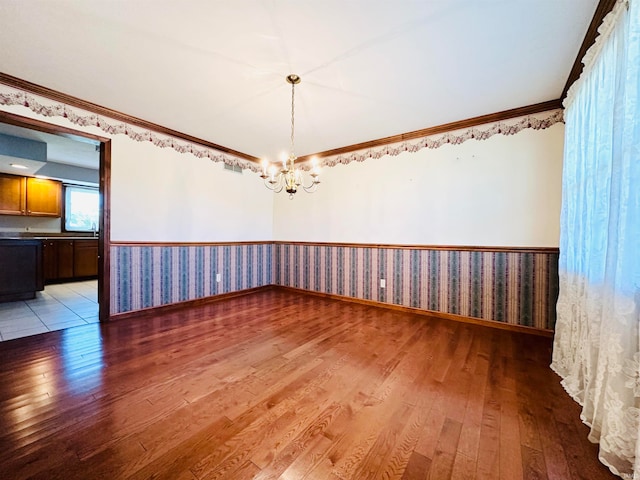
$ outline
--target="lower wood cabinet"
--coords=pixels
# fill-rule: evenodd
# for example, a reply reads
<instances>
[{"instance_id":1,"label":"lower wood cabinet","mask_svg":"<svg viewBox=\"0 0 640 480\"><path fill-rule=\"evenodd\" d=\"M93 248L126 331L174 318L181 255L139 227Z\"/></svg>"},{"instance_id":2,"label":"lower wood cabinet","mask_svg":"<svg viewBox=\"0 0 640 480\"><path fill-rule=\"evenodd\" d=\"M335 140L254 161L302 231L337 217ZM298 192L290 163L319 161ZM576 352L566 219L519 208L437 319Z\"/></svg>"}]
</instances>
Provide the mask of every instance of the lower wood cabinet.
<instances>
[{"instance_id":1,"label":"lower wood cabinet","mask_svg":"<svg viewBox=\"0 0 640 480\"><path fill-rule=\"evenodd\" d=\"M49 283L79 279L91 277L96 277L98 273L98 239L48 239L43 241L43 269L45 282Z\"/></svg>"},{"instance_id":2,"label":"lower wood cabinet","mask_svg":"<svg viewBox=\"0 0 640 480\"><path fill-rule=\"evenodd\" d=\"M75 277L74 272L74 240L58 240L57 257L57 273L58 279L71 279Z\"/></svg>"},{"instance_id":3,"label":"lower wood cabinet","mask_svg":"<svg viewBox=\"0 0 640 480\"><path fill-rule=\"evenodd\" d=\"M34 298L36 291L43 291L44 285L42 267L42 246L40 241L34 240L17 240L1 239L0 244L0 301L24 300Z\"/></svg>"},{"instance_id":4,"label":"lower wood cabinet","mask_svg":"<svg viewBox=\"0 0 640 480\"><path fill-rule=\"evenodd\" d=\"M83 277L98 276L98 240L74 240L73 259L73 269L74 277Z\"/></svg>"},{"instance_id":5,"label":"lower wood cabinet","mask_svg":"<svg viewBox=\"0 0 640 480\"><path fill-rule=\"evenodd\" d=\"M43 248L43 269L44 281L48 282L52 280L57 280L58 276L57 269L58 262L57 258L58 254L58 241L54 240L46 240L42 242Z\"/></svg>"}]
</instances>

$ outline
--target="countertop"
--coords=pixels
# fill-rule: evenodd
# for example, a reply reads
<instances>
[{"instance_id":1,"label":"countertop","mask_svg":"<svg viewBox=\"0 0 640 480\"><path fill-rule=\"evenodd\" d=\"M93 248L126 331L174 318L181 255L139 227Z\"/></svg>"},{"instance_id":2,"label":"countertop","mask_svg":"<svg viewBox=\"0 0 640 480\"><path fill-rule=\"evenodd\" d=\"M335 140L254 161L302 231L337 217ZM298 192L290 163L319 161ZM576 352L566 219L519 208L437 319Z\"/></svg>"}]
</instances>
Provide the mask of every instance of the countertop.
<instances>
[{"instance_id":1,"label":"countertop","mask_svg":"<svg viewBox=\"0 0 640 480\"><path fill-rule=\"evenodd\" d=\"M86 236L31 236L27 237L21 236L0 236L0 240L10 240L14 241L19 240L38 240L42 241L53 240L98 240L100 237Z\"/></svg>"},{"instance_id":2,"label":"countertop","mask_svg":"<svg viewBox=\"0 0 640 480\"><path fill-rule=\"evenodd\" d=\"M49 240L61 239L62 240L98 240L100 237L88 236L39 236L37 237L20 237L23 239Z\"/></svg>"}]
</instances>

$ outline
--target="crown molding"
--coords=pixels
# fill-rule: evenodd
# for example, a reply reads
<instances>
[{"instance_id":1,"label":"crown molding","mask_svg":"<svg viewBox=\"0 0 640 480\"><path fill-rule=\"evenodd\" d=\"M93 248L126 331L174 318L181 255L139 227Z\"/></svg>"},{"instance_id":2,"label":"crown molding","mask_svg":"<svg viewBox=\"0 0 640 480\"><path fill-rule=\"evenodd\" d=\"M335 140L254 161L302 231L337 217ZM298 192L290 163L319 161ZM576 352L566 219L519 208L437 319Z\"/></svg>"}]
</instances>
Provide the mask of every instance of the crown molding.
<instances>
[{"instance_id":1,"label":"crown molding","mask_svg":"<svg viewBox=\"0 0 640 480\"><path fill-rule=\"evenodd\" d=\"M564 121L564 113L561 108L534 115L528 115L514 119L484 124L476 127L465 128L441 134L419 138L413 141L404 141L400 143L388 144L382 144L374 148L349 152L324 158L320 161L321 166L331 167L341 164L345 165L354 162L361 162L371 159L377 159L387 156L397 156L406 152L414 153L424 149L436 149L448 145L459 145L470 140L481 141L486 140L496 135L512 136L526 129L543 130ZM303 170L309 169L309 162L300 164Z\"/></svg>"},{"instance_id":2,"label":"crown molding","mask_svg":"<svg viewBox=\"0 0 640 480\"><path fill-rule=\"evenodd\" d=\"M598 28L602 23L605 16L610 13L615 5L617 0L600 0L588 29L586 33L571 70L561 95L561 101L566 98L568 91L571 86L580 76L584 67L582 61L587 51L595 42L598 35Z\"/></svg>"},{"instance_id":3,"label":"crown molding","mask_svg":"<svg viewBox=\"0 0 640 480\"><path fill-rule=\"evenodd\" d=\"M4 73L0 72L0 83L21 90L58 102L119 121L138 127L195 144L253 162L259 163L260 159L247 154L175 130L93 103Z\"/></svg>"},{"instance_id":4,"label":"crown molding","mask_svg":"<svg viewBox=\"0 0 640 480\"><path fill-rule=\"evenodd\" d=\"M259 172L260 168L260 159L256 157L131 116L4 73L0 72L0 83L25 93L5 96L0 103L7 105L23 105L44 116L63 116L76 124L83 126L96 126L110 134L125 134L137 141L150 141L163 148L170 147L181 153L190 153L198 157L207 157L214 161L221 161ZM561 120L563 115L556 113L551 120L542 121L529 116L545 112L562 109L561 99L557 99L471 118L326 151L311 155L302 156L297 159L301 164L313 157L332 158L323 162L323 166L333 166L339 163L345 164L354 161L362 161L368 158L377 158L383 155L396 155L404 151L414 152L422 148L436 148L444 143L457 144L472 138L484 139L495 134L511 135L525 128L545 128ZM485 124L493 124L518 117L524 117L520 125L515 128L509 125L496 125L495 132L476 131L473 127ZM435 141L427 138L435 135L467 129L462 134L452 137L444 137ZM31 94L60 103L52 106L38 104L38 100L29 96ZM186 141L190 145L181 145L169 140L156 137L155 133ZM80 115L66 108L67 106L77 108L94 115ZM143 128L147 133L133 132L127 125ZM115 120L123 123L118 125L110 124L107 119ZM412 140L418 140L419 144L413 145L405 143ZM199 150L191 145L205 147L205 151ZM388 147L394 144L399 144L398 148ZM308 169L308 165L302 165L302 169ZM219 152L219 156L211 152ZM228 157L234 157L241 162Z\"/></svg>"},{"instance_id":5,"label":"crown molding","mask_svg":"<svg viewBox=\"0 0 640 480\"><path fill-rule=\"evenodd\" d=\"M480 116L405 133L351 145L321 152L311 155L307 155L298 158L301 162L308 160L312 157L324 158L329 157L334 157L361 150L369 150L378 148L393 144L400 143L446 133L457 130L466 129L481 125L544 112L563 108L560 98L548 101L526 106Z\"/></svg>"}]
</instances>

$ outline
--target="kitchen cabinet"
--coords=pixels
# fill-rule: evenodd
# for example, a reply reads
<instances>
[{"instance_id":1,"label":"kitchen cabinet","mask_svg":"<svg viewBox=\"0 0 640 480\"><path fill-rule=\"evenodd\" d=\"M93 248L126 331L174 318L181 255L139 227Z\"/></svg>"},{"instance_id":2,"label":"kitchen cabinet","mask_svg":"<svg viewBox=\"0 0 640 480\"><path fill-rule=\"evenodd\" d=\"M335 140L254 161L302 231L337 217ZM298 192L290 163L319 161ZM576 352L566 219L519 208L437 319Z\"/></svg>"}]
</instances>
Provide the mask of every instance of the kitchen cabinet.
<instances>
[{"instance_id":1,"label":"kitchen cabinet","mask_svg":"<svg viewBox=\"0 0 640 480\"><path fill-rule=\"evenodd\" d=\"M98 276L98 240L74 240L74 256L73 265L74 277L83 277Z\"/></svg>"},{"instance_id":2,"label":"kitchen cabinet","mask_svg":"<svg viewBox=\"0 0 640 480\"><path fill-rule=\"evenodd\" d=\"M43 244L43 269L44 281L47 282L58 279L58 273L57 269L58 261L58 242L54 240L46 240L42 242Z\"/></svg>"},{"instance_id":3,"label":"kitchen cabinet","mask_svg":"<svg viewBox=\"0 0 640 480\"><path fill-rule=\"evenodd\" d=\"M74 240L68 240L56 240L57 244L57 280L66 279L70 279L74 277Z\"/></svg>"},{"instance_id":4,"label":"kitchen cabinet","mask_svg":"<svg viewBox=\"0 0 640 480\"><path fill-rule=\"evenodd\" d=\"M0 301L10 301L31 299L35 297L36 292L44 289L44 281L42 267L42 244L39 240L5 239L0 239L0 284Z\"/></svg>"},{"instance_id":5,"label":"kitchen cabinet","mask_svg":"<svg viewBox=\"0 0 640 480\"><path fill-rule=\"evenodd\" d=\"M56 217L61 217L61 204L62 186L61 182L53 180L19 176L6 174L0 174L0 214L11 215L43 216Z\"/></svg>"},{"instance_id":6,"label":"kitchen cabinet","mask_svg":"<svg viewBox=\"0 0 640 480\"><path fill-rule=\"evenodd\" d=\"M61 182L52 180L28 177L26 180L26 199L27 215L34 216L42 216L61 217L61 198L62 186Z\"/></svg>"},{"instance_id":7,"label":"kitchen cabinet","mask_svg":"<svg viewBox=\"0 0 640 480\"><path fill-rule=\"evenodd\" d=\"M0 214L11 215L24 215L26 212L26 208L25 204L26 200L26 185L25 178L19 176L4 174L0 174Z\"/></svg>"},{"instance_id":8,"label":"kitchen cabinet","mask_svg":"<svg viewBox=\"0 0 640 480\"><path fill-rule=\"evenodd\" d=\"M59 238L55 239L50 238L42 241L44 253L43 256L43 266L45 282L49 283L65 281L72 281L78 279L98 276L98 240L94 238L78 239Z\"/></svg>"}]
</instances>

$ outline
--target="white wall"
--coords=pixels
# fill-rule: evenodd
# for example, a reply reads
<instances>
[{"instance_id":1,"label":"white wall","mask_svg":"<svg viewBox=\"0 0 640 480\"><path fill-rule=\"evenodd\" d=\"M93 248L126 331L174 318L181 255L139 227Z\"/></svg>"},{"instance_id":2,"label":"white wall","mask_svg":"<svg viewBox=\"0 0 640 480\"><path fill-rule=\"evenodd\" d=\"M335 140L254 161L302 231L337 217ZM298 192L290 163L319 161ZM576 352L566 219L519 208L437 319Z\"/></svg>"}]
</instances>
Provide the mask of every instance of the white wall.
<instances>
[{"instance_id":1,"label":"white wall","mask_svg":"<svg viewBox=\"0 0 640 480\"><path fill-rule=\"evenodd\" d=\"M558 123L545 130L526 129L513 136L495 135L486 140L469 140L459 145L446 145L439 148L351 163L322 169L322 182L315 194L298 193L291 202L283 193L275 198L274 239L284 241L349 242L432 245L511 246L558 247L564 124Z\"/></svg>"},{"instance_id":2,"label":"white wall","mask_svg":"<svg viewBox=\"0 0 640 480\"><path fill-rule=\"evenodd\" d=\"M496 135L484 141L469 140L461 144L369 160L323 169L321 186L315 194L298 193L291 202L285 193L275 195L266 189L258 175L246 170L242 175L223 170L222 164L144 142L137 142L124 135L113 135L112 140L111 241L173 241L196 242L269 240L327 242L352 242L430 245L529 246L558 246L562 158L564 125L559 123L545 130L526 129L513 136ZM0 106L2 110L107 137L98 127L80 127L59 116L43 117L22 106ZM17 91L0 84L0 93ZM38 98L43 105L56 103Z\"/></svg>"},{"instance_id":3,"label":"white wall","mask_svg":"<svg viewBox=\"0 0 640 480\"><path fill-rule=\"evenodd\" d=\"M22 216L0 215L0 232L25 232L48 233L60 233L62 227L60 218L36 217Z\"/></svg>"},{"instance_id":4,"label":"white wall","mask_svg":"<svg viewBox=\"0 0 640 480\"><path fill-rule=\"evenodd\" d=\"M111 181L111 241L204 242L231 241L262 241L272 239L273 211L273 195L263 187L259 176L247 170L242 174L225 171L222 164L206 159L200 159L189 153L179 153L171 148L159 148L148 142L139 142L121 134L112 136ZM105 137L110 137L98 127L80 127L59 116L43 117L22 106L0 106L5 111ZM0 93L17 92L0 84ZM41 104L52 105L56 103L39 97ZM77 114L88 114L72 107ZM108 120L116 126L119 122Z\"/></svg>"},{"instance_id":5,"label":"white wall","mask_svg":"<svg viewBox=\"0 0 640 480\"><path fill-rule=\"evenodd\" d=\"M262 181L258 175L246 170L241 174L224 170L222 163L215 163L208 159L200 159L188 154L180 155L169 149L160 149L149 143L133 142L124 137L116 137L112 143L112 203L112 240L147 241L231 241L268 240L272 239L273 201L271 193L262 188Z\"/></svg>"}]
</instances>

